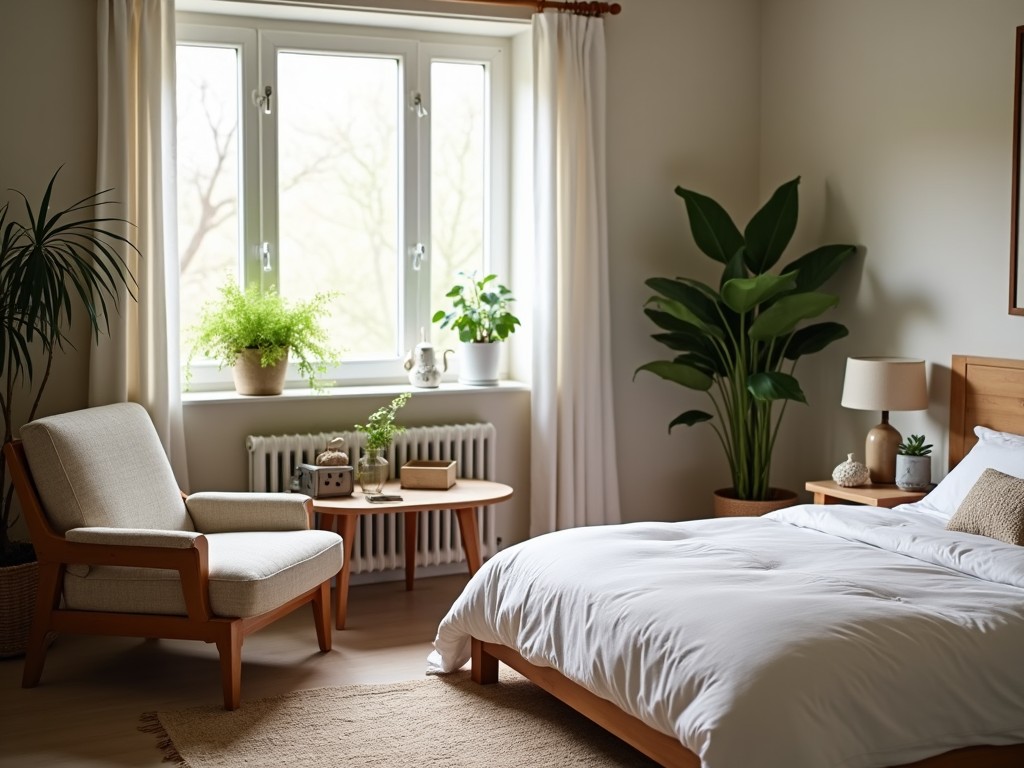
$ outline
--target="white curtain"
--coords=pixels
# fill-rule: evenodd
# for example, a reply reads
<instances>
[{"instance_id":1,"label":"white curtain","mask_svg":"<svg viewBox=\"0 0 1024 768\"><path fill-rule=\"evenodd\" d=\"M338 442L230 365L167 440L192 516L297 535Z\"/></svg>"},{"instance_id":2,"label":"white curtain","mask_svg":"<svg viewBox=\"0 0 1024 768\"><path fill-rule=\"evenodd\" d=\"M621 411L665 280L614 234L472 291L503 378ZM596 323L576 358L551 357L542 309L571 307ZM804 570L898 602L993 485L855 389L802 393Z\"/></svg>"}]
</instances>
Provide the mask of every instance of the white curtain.
<instances>
[{"instance_id":1,"label":"white curtain","mask_svg":"<svg viewBox=\"0 0 1024 768\"><path fill-rule=\"evenodd\" d=\"M122 294L119 314L109 317L110 336L93 345L90 361L89 405L129 401L141 403L150 413L181 488L188 489L179 376L178 327L178 274L174 140L175 124L175 29L173 0L98 0L98 188L114 190L106 196L123 204L105 214L124 217L136 226L126 231L142 254L141 258L125 246L120 251L138 279L137 302Z\"/></svg>"},{"instance_id":2,"label":"white curtain","mask_svg":"<svg viewBox=\"0 0 1024 768\"><path fill-rule=\"evenodd\" d=\"M605 55L603 19L548 11L533 16L536 269L533 322L531 493L531 536L577 526L620 522L620 515L612 395L606 207L605 132Z\"/></svg>"}]
</instances>

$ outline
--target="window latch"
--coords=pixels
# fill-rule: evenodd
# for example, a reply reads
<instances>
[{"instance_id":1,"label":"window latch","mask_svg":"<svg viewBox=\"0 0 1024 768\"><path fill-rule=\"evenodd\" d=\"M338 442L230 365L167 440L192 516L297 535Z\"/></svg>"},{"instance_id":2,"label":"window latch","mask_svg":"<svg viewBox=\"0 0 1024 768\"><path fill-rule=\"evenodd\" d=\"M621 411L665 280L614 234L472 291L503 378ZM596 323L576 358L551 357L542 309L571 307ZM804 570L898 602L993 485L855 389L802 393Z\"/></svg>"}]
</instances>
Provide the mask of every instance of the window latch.
<instances>
[{"instance_id":1,"label":"window latch","mask_svg":"<svg viewBox=\"0 0 1024 768\"><path fill-rule=\"evenodd\" d=\"M422 243L418 243L411 249L412 263L412 267L414 271L419 271L422 265L423 260L426 258L426 246Z\"/></svg>"},{"instance_id":2,"label":"window latch","mask_svg":"<svg viewBox=\"0 0 1024 768\"><path fill-rule=\"evenodd\" d=\"M261 245L260 250L262 269L265 272L269 272L272 270L271 259L271 247L269 242L264 241Z\"/></svg>"},{"instance_id":3,"label":"window latch","mask_svg":"<svg viewBox=\"0 0 1024 768\"><path fill-rule=\"evenodd\" d=\"M417 92L410 92L409 109L415 112L417 117L422 118L426 117L429 113L424 103L422 95Z\"/></svg>"},{"instance_id":4,"label":"window latch","mask_svg":"<svg viewBox=\"0 0 1024 768\"><path fill-rule=\"evenodd\" d=\"M254 105L262 109L264 114L268 115L272 114L271 103L271 99L273 91L271 85L266 85L262 95L259 93L258 89L254 89L252 93L252 97Z\"/></svg>"}]
</instances>

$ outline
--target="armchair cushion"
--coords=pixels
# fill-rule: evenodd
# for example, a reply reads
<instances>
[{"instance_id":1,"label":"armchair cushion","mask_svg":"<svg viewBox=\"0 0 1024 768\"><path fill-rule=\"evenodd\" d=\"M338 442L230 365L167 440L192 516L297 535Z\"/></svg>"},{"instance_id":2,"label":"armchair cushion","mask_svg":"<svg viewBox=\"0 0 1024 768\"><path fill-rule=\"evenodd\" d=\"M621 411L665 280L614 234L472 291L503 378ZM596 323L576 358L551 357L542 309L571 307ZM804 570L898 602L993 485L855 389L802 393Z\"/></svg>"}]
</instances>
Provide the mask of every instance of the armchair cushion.
<instances>
[{"instance_id":1,"label":"armchair cushion","mask_svg":"<svg viewBox=\"0 0 1024 768\"><path fill-rule=\"evenodd\" d=\"M308 497L296 494L237 492L200 492L189 495L185 501L188 512L196 529L204 533L220 533L238 531L274 531L305 530L309 528L309 519L306 506Z\"/></svg>"},{"instance_id":2,"label":"armchair cushion","mask_svg":"<svg viewBox=\"0 0 1024 768\"><path fill-rule=\"evenodd\" d=\"M140 528L186 531L194 530L159 438L145 409L136 403L120 403L41 418L20 429L27 460L48 520L59 535L71 529L87 527Z\"/></svg>"},{"instance_id":3,"label":"armchair cushion","mask_svg":"<svg viewBox=\"0 0 1024 768\"><path fill-rule=\"evenodd\" d=\"M341 540L334 532L308 530L307 531L218 533L208 535L210 604L213 614L222 617L249 617L270 610L329 579L340 570L342 562ZM84 577L70 572L65 575L64 594L67 608L78 610L187 615L178 573L174 570L94 565Z\"/></svg>"}]
</instances>

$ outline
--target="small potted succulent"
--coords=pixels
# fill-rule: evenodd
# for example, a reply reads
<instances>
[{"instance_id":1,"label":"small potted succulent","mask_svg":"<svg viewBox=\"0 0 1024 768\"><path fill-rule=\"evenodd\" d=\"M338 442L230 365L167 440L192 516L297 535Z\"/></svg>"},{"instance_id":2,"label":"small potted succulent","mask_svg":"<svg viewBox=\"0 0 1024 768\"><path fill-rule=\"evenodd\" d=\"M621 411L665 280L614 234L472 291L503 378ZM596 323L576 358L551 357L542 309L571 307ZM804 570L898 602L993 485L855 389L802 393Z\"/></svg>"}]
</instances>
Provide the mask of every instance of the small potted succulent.
<instances>
[{"instance_id":1,"label":"small potted succulent","mask_svg":"<svg viewBox=\"0 0 1024 768\"><path fill-rule=\"evenodd\" d=\"M931 444L925 444L925 435L910 435L907 439L899 444L896 459L896 486L902 490L911 491L922 491L927 489L931 481Z\"/></svg>"},{"instance_id":2,"label":"small potted succulent","mask_svg":"<svg viewBox=\"0 0 1024 768\"><path fill-rule=\"evenodd\" d=\"M329 313L328 305L335 295L330 293L319 293L307 301L290 302L273 290L264 291L253 285L243 290L232 280L220 288L220 296L205 305L195 326L191 329L192 341L186 369L186 382L190 381L192 360L200 355L218 360L221 367L231 366L236 389L242 395L277 395L283 391L289 356L295 360L300 374L314 390L321 391L330 384L320 379L335 362L336 354L329 346L326 322Z\"/></svg>"},{"instance_id":3,"label":"small potted succulent","mask_svg":"<svg viewBox=\"0 0 1024 768\"><path fill-rule=\"evenodd\" d=\"M453 308L449 313L439 309L432 317L432 322L439 323L442 329L452 328L457 331L462 344L459 379L461 383L475 385L493 385L498 383L500 343L514 332L520 321L508 308L515 300L510 289L496 282L497 276L492 273L477 281L475 273L458 272L460 280L445 296L452 299Z\"/></svg>"},{"instance_id":4,"label":"small potted succulent","mask_svg":"<svg viewBox=\"0 0 1024 768\"><path fill-rule=\"evenodd\" d=\"M389 464L384 454L397 434L403 433L406 429L393 423L396 413L411 397L410 393L403 393L394 399L389 405L379 408L369 418L366 424L356 424L355 429L365 434L365 454L357 460L356 477L363 492L367 494L375 494L380 493L389 475Z\"/></svg>"}]
</instances>

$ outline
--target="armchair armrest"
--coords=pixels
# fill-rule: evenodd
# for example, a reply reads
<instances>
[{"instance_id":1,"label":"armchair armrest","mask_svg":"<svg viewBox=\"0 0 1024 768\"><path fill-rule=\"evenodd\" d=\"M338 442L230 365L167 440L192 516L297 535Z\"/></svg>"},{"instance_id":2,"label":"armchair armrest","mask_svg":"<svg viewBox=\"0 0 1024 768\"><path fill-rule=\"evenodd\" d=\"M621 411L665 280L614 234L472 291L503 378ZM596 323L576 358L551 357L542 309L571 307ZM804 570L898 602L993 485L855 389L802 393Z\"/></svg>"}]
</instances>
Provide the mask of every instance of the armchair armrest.
<instances>
[{"instance_id":1,"label":"armchair armrest","mask_svg":"<svg viewBox=\"0 0 1024 768\"><path fill-rule=\"evenodd\" d=\"M65 535L67 541L77 543L122 546L161 547L180 549L192 548L196 539L202 536L199 532L101 527L87 527L68 530Z\"/></svg>"},{"instance_id":2,"label":"armchair armrest","mask_svg":"<svg viewBox=\"0 0 1024 768\"><path fill-rule=\"evenodd\" d=\"M206 536L198 532L164 530L88 527L68 530L63 540L53 548L52 554L58 557L57 566L61 575L65 568L73 568L76 564L120 566L176 570L179 574L187 613L192 620L209 620L211 613L209 602L209 565L208 542Z\"/></svg>"},{"instance_id":3,"label":"armchair armrest","mask_svg":"<svg viewBox=\"0 0 1024 768\"><path fill-rule=\"evenodd\" d=\"M302 494L263 493L199 492L187 496L185 500L186 507L197 530L207 534L240 531L277 531L306 530L311 527L312 511L312 500Z\"/></svg>"}]
</instances>

